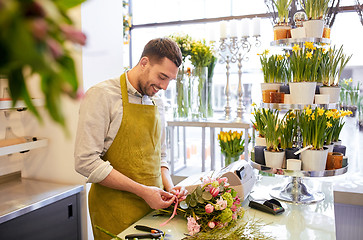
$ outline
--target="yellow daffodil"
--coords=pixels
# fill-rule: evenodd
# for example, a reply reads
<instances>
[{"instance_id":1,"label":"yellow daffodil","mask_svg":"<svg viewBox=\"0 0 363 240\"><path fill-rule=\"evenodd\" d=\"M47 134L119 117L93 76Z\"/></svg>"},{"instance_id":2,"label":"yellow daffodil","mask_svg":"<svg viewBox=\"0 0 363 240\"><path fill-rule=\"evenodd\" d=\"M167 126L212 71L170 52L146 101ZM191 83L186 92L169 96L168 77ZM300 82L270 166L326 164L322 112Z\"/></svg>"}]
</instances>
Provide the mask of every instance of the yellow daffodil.
<instances>
[{"instance_id":1,"label":"yellow daffodil","mask_svg":"<svg viewBox=\"0 0 363 240\"><path fill-rule=\"evenodd\" d=\"M350 83L353 82L352 78L348 78L350 79L348 80Z\"/></svg>"},{"instance_id":2,"label":"yellow daffodil","mask_svg":"<svg viewBox=\"0 0 363 240\"><path fill-rule=\"evenodd\" d=\"M277 60L282 61L284 58L284 56L280 55L278 55L277 58Z\"/></svg>"},{"instance_id":3,"label":"yellow daffodil","mask_svg":"<svg viewBox=\"0 0 363 240\"><path fill-rule=\"evenodd\" d=\"M264 55L268 55L270 51L271 50L266 49L263 53Z\"/></svg>"},{"instance_id":4,"label":"yellow daffodil","mask_svg":"<svg viewBox=\"0 0 363 240\"><path fill-rule=\"evenodd\" d=\"M218 140L222 139L220 138L220 134L218 134Z\"/></svg>"},{"instance_id":5,"label":"yellow daffodil","mask_svg":"<svg viewBox=\"0 0 363 240\"><path fill-rule=\"evenodd\" d=\"M312 113L312 109L311 108L307 108L306 111L306 115L310 116Z\"/></svg>"},{"instance_id":6,"label":"yellow daffodil","mask_svg":"<svg viewBox=\"0 0 363 240\"><path fill-rule=\"evenodd\" d=\"M326 124L328 129L329 128L332 127L332 123L331 125L330 121L329 120Z\"/></svg>"},{"instance_id":7,"label":"yellow daffodil","mask_svg":"<svg viewBox=\"0 0 363 240\"><path fill-rule=\"evenodd\" d=\"M293 48L292 48L294 52L297 52L302 49L298 46L300 45L294 44Z\"/></svg>"},{"instance_id":8,"label":"yellow daffodil","mask_svg":"<svg viewBox=\"0 0 363 240\"><path fill-rule=\"evenodd\" d=\"M313 113L311 116L311 120L315 120L315 115Z\"/></svg>"},{"instance_id":9,"label":"yellow daffodil","mask_svg":"<svg viewBox=\"0 0 363 240\"><path fill-rule=\"evenodd\" d=\"M334 112L330 110L326 112L326 117L329 119L333 117L334 113Z\"/></svg>"},{"instance_id":10,"label":"yellow daffodil","mask_svg":"<svg viewBox=\"0 0 363 240\"><path fill-rule=\"evenodd\" d=\"M314 42L305 42L304 44L307 49L315 50L316 48L313 43Z\"/></svg>"},{"instance_id":11,"label":"yellow daffodil","mask_svg":"<svg viewBox=\"0 0 363 240\"><path fill-rule=\"evenodd\" d=\"M288 52L284 55L288 58L290 57L290 54Z\"/></svg>"},{"instance_id":12,"label":"yellow daffodil","mask_svg":"<svg viewBox=\"0 0 363 240\"><path fill-rule=\"evenodd\" d=\"M306 59L311 59L313 54L310 50L310 53L309 50L306 54Z\"/></svg>"},{"instance_id":13,"label":"yellow daffodil","mask_svg":"<svg viewBox=\"0 0 363 240\"><path fill-rule=\"evenodd\" d=\"M324 114L324 108L318 108L317 111L318 111L318 115L321 116Z\"/></svg>"},{"instance_id":14,"label":"yellow daffodil","mask_svg":"<svg viewBox=\"0 0 363 240\"><path fill-rule=\"evenodd\" d=\"M252 107L255 107L256 105L256 103L254 101L252 104Z\"/></svg>"}]
</instances>

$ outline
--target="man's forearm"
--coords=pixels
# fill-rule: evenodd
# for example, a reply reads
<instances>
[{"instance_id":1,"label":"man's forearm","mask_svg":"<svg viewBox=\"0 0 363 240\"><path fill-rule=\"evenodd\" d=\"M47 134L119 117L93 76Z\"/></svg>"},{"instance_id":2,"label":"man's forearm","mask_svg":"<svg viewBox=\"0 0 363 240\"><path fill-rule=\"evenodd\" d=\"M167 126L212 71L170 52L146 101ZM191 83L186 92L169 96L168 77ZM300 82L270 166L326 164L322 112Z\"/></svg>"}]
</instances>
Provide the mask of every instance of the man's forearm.
<instances>
[{"instance_id":1,"label":"man's forearm","mask_svg":"<svg viewBox=\"0 0 363 240\"><path fill-rule=\"evenodd\" d=\"M162 182L165 190L169 192L174 186L174 185L171 178L170 174L169 169L165 167L161 167L161 170Z\"/></svg>"}]
</instances>

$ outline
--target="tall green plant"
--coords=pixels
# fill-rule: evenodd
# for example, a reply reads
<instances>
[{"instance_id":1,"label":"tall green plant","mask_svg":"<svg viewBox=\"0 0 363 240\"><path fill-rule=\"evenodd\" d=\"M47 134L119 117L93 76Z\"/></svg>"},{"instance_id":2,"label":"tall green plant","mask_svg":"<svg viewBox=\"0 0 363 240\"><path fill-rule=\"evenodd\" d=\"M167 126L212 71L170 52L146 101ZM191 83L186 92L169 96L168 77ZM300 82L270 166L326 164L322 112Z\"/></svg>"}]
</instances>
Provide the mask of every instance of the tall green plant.
<instances>
[{"instance_id":1,"label":"tall green plant","mask_svg":"<svg viewBox=\"0 0 363 240\"><path fill-rule=\"evenodd\" d=\"M273 1L273 2L276 7L278 12L279 22L280 23L288 23L289 21L288 14L289 16L289 10L292 0L275 0L277 1Z\"/></svg>"},{"instance_id":2,"label":"tall green plant","mask_svg":"<svg viewBox=\"0 0 363 240\"><path fill-rule=\"evenodd\" d=\"M276 54L269 56L269 50L265 50L262 54L258 54L259 56L265 83L285 83L285 80L289 80L290 76L288 67L288 63L287 56L285 55Z\"/></svg>"},{"instance_id":3,"label":"tall green plant","mask_svg":"<svg viewBox=\"0 0 363 240\"><path fill-rule=\"evenodd\" d=\"M266 146L268 151L279 152L280 150L279 148L280 140L282 132L282 126L281 121L279 118L279 112L277 109L273 110L269 109L262 109L262 118L266 125L265 128L265 134L266 142L267 146Z\"/></svg>"},{"instance_id":4,"label":"tall green plant","mask_svg":"<svg viewBox=\"0 0 363 240\"><path fill-rule=\"evenodd\" d=\"M265 132L266 122L265 124L264 119L262 116L262 109L257 108L255 103L252 104L252 105L254 109L253 110L252 115L254 116L254 120L251 120L252 123L254 128L258 131L260 137L264 138L265 136Z\"/></svg>"},{"instance_id":5,"label":"tall green plant","mask_svg":"<svg viewBox=\"0 0 363 240\"><path fill-rule=\"evenodd\" d=\"M309 20L316 19L323 19L327 12L329 5L330 0L300 0L300 3L305 12L306 13Z\"/></svg>"},{"instance_id":6,"label":"tall green plant","mask_svg":"<svg viewBox=\"0 0 363 240\"><path fill-rule=\"evenodd\" d=\"M297 135L297 120L296 115L293 110L289 110L284 116L282 120L281 147L282 149L291 148L292 148L295 141L296 141Z\"/></svg>"}]
</instances>

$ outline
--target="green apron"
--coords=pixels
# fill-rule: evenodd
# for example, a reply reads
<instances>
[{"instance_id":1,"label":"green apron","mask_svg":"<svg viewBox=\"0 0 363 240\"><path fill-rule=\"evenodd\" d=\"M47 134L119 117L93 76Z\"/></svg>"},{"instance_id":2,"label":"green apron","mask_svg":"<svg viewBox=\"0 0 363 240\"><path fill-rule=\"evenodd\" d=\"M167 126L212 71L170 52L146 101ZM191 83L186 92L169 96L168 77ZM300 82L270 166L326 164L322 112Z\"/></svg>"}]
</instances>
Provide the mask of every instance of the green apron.
<instances>
[{"instance_id":1,"label":"green apron","mask_svg":"<svg viewBox=\"0 0 363 240\"><path fill-rule=\"evenodd\" d=\"M157 106L153 105L129 104L125 73L120 78L121 89L123 108L123 115L121 125L115 138L109 149L104 155L103 160L109 161L114 168L116 170L133 180L144 185L162 187L160 160L160 154L161 144L160 137L161 131L160 120ZM120 233L135 222L151 211L151 209L143 199L132 193L113 189L94 183L91 187L89 194L89 209L95 240L110 239L110 237L94 227L97 225L115 234Z\"/></svg>"}]
</instances>

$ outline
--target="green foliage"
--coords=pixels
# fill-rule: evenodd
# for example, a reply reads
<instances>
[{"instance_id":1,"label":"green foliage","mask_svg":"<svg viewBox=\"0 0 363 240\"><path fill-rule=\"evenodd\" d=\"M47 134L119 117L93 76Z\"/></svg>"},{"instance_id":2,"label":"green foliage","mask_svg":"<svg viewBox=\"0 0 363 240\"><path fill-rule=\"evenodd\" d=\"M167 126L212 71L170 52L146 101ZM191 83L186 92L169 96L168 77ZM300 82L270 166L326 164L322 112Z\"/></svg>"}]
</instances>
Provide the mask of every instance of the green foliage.
<instances>
[{"instance_id":1,"label":"green foliage","mask_svg":"<svg viewBox=\"0 0 363 240\"><path fill-rule=\"evenodd\" d=\"M274 110L262 108L261 113L262 111L262 114L261 119L262 117L264 124L265 122L265 135L267 147L267 150L271 151L278 152L280 151L279 147L281 135L282 135L282 124L280 119L279 118L279 111L276 109Z\"/></svg>"},{"instance_id":2,"label":"green foliage","mask_svg":"<svg viewBox=\"0 0 363 240\"><path fill-rule=\"evenodd\" d=\"M289 10L292 0L275 0L277 1L273 1L273 2L277 9L279 18L279 23L288 23L289 21L288 14L289 16Z\"/></svg>"},{"instance_id":3,"label":"green foliage","mask_svg":"<svg viewBox=\"0 0 363 240\"><path fill-rule=\"evenodd\" d=\"M251 113L254 117L254 122L252 119L251 121L253 125L253 126L259 133L259 137L265 138L265 131L266 123L263 121L265 120L262 116L262 109L258 108L257 108L255 103L252 104L252 105L254 108L253 112Z\"/></svg>"},{"instance_id":4,"label":"green foliage","mask_svg":"<svg viewBox=\"0 0 363 240\"><path fill-rule=\"evenodd\" d=\"M300 0L300 3L305 12L306 13L309 20L316 19L323 19L325 16L326 15L330 0Z\"/></svg>"},{"instance_id":5,"label":"green foliage","mask_svg":"<svg viewBox=\"0 0 363 240\"><path fill-rule=\"evenodd\" d=\"M290 110L284 116L282 120L281 137L281 147L282 149L291 148L293 147L293 143L297 140L297 120L296 115L294 111Z\"/></svg>"},{"instance_id":6,"label":"green foliage","mask_svg":"<svg viewBox=\"0 0 363 240\"><path fill-rule=\"evenodd\" d=\"M221 149L222 152L226 154L233 155L239 155L243 153L244 151L245 139L241 137L243 136L243 132L238 133L237 131L232 132L231 130L227 132L221 131L219 135L218 133L218 138Z\"/></svg>"},{"instance_id":7,"label":"green foliage","mask_svg":"<svg viewBox=\"0 0 363 240\"><path fill-rule=\"evenodd\" d=\"M289 70L288 67L288 59L286 55L277 55L277 54L269 56L269 50L265 50L262 54L258 54L260 57L260 61L262 68L265 83L285 83L285 81L290 79L291 75Z\"/></svg>"},{"instance_id":8,"label":"green foliage","mask_svg":"<svg viewBox=\"0 0 363 240\"><path fill-rule=\"evenodd\" d=\"M71 8L83 2L82 0L58 0L54 1L48 0L41 1L29 0L27 1L17 0L0 1L0 25L1 29L0 36L0 73L8 78L10 93L14 106L19 99L23 99L30 111L41 120L41 118L37 110L34 106L28 91L27 82L30 77L35 76L39 77L41 82L41 89L44 95L47 110L52 119L63 126L65 126L65 121L61 110L60 101L61 94L65 94L71 97L76 97L78 84L74 62L71 56L71 52L69 48L68 42L74 42L80 44L84 44L85 36L80 32L73 28L71 19L67 15L66 11Z\"/></svg>"},{"instance_id":9,"label":"green foliage","mask_svg":"<svg viewBox=\"0 0 363 240\"><path fill-rule=\"evenodd\" d=\"M191 59L190 57L191 62L194 67L208 67L213 57L213 52L211 47L206 44L205 40L201 40L203 41L194 41L192 45L191 54Z\"/></svg>"}]
</instances>

